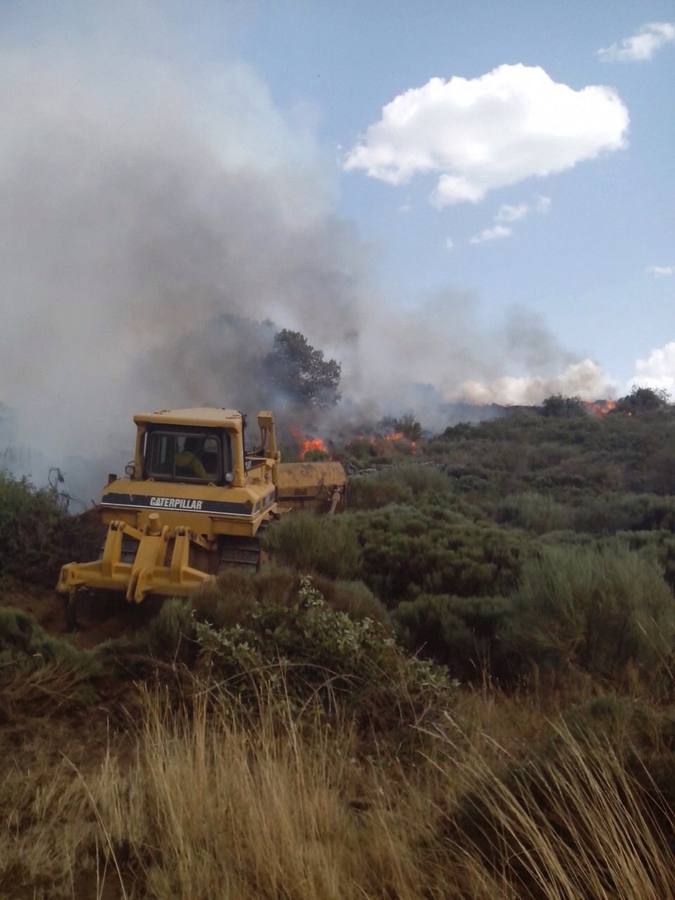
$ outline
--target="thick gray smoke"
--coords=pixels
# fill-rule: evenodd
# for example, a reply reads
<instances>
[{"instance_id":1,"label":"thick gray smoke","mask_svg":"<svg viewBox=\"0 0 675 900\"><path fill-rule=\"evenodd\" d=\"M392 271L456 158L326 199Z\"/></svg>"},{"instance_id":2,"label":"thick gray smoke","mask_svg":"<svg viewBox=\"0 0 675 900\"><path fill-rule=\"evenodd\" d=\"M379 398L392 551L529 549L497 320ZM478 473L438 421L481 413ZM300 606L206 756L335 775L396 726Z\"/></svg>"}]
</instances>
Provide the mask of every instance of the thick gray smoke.
<instances>
[{"instance_id":1,"label":"thick gray smoke","mask_svg":"<svg viewBox=\"0 0 675 900\"><path fill-rule=\"evenodd\" d=\"M462 396L464 383L500 377L505 357L535 367L542 347L540 326L523 318L487 336L474 324L472 298L451 289L403 314L379 294L370 272L370 251L349 224L334 215L334 168L303 123L281 114L256 73L237 62L209 72L128 51L118 29L112 46L67 45L65 51L42 41L28 47L6 47L0 60L0 401L11 409L13 441L30 452L14 467L28 469L41 482L49 465L64 465L70 476L95 471L80 490L92 493L108 465L117 468L127 459L132 442L131 414L140 409L205 403L249 408L274 405L275 397L260 397L256 372L278 326L297 329L342 363L345 404L381 414L413 407L423 384L423 413L432 426L435 403Z\"/></svg>"}]
</instances>

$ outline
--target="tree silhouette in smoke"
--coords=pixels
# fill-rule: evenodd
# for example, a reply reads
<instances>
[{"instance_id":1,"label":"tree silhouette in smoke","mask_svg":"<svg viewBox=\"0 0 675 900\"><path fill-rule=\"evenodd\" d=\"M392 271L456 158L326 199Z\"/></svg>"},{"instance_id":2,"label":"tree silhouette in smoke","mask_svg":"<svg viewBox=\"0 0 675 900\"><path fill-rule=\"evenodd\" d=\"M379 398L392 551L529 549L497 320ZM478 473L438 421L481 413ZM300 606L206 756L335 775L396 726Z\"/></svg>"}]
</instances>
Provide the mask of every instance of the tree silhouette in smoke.
<instances>
[{"instance_id":1,"label":"tree silhouette in smoke","mask_svg":"<svg viewBox=\"0 0 675 900\"><path fill-rule=\"evenodd\" d=\"M561 394L555 394L548 397L543 401L541 409L544 416L549 417L575 418L585 414L585 410L583 402L578 396L567 397Z\"/></svg>"},{"instance_id":2,"label":"tree silhouette in smoke","mask_svg":"<svg viewBox=\"0 0 675 900\"><path fill-rule=\"evenodd\" d=\"M616 408L622 412L626 412L637 415L666 408L669 403L669 397L668 392L664 389L655 389L647 387L634 386L630 394L620 399Z\"/></svg>"},{"instance_id":3,"label":"tree silhouette in smoke","mask_svg":"<svg viewBox=\"0 0 675 900\"><path fill-rule=\"evenodd\" d=\"M340 398L339 388L341 373L341 365L335 359L325 359L323 351L316 349L310 345L306 337L300 332L284 329L275 334L273 350L265 357L265 367L268 377L273 381L276 388L284 392L293 403L319 408L324 408L336 405Z\"/></svg>"}]
</instances>

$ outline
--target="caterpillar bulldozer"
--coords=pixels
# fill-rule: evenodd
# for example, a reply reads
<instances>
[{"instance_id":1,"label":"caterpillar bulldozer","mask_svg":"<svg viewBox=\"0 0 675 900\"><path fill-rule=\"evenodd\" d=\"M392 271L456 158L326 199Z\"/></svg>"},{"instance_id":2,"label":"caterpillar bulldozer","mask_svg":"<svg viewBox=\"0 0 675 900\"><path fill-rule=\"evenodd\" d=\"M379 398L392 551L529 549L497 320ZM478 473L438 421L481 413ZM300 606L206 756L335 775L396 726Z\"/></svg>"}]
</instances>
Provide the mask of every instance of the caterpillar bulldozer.
<instances>
[{"instance_id":1,"label":"caterpillar bulldozer","mask_svg":"<svg viewBox=\"0 0 675 900\"><path fill-rule=\"evenodd\" d=\"M125 477L109 476L97 512L107 531L100 558L90 562L72 562L62 567L56 590L66 597L66 609L74 609L75 595L82 590L119 592L132 604L140 604L148 595L187 596L231 565L258 569L261 559L260 532L292 509L307 508L332 514L345 503L346 474L340 462L281 463L272 412L262 410L257 417L259 437L255 450L245 449L246 417L236 410L203 407L137 414L134 419L137 429L134 459L126 466Z\"/></svg>"}]
</instances>

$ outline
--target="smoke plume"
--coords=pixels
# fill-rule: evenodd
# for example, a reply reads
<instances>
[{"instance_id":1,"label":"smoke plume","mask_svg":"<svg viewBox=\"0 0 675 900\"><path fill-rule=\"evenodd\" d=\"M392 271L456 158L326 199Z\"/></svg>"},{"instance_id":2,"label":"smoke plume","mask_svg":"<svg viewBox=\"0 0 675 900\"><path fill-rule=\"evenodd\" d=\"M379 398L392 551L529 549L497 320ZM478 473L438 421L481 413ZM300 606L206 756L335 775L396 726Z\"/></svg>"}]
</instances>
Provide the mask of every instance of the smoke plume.
<instances>
[{"instance_id":1,"label":"smoke plume","mask_svg":"<svg viewBox=\"0 0 675 900\"><path fill-rule=\"evenodd\" d=\"M279 111L258 74L237 61L206 69L176 55L141 53L119 21L111 39L63 43L41 39L0 47L0 271L2 318L0 338L0 402L11 411L13 440L32 454L16 464L42 481L48 465L64 465L70 476L79 471L83 492L92 492L106 467L123 465L132 446L131 415L141 409L206 403L249 409L273 406L280 398L261 396L259 369L278 327L297 329L343 365L344 410L375 414L398 413L419 404L429 426L445 425L443 404L457 398L499 399L497 385L511 361L525 373L569 365L573 360L548 337L541 323L519 313L492 335L476 325L474 298L450 288L404 312L380 293L372 272L371 252L351 224L335 215L335 167L297 111ZM482 398L475 384L493 384Z\"/></svg>"}]
</instances>

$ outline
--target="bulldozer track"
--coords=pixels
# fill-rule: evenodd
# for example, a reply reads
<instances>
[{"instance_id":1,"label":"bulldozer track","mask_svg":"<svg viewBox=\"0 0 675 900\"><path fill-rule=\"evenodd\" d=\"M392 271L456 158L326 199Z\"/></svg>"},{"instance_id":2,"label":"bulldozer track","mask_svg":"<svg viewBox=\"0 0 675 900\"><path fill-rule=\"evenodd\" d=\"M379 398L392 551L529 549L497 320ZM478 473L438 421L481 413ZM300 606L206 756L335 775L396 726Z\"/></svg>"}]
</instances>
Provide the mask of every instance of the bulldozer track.
<instances>
[{"instance_id":1,"label":"bulldozer track","mask_svg":"<svg viewBox=\"0 0 675 900\"><path fill-rule=\"evenodd\" d=\"M260 540L256 538L229 538L222 546L217 572L219 575L234 567L258 571L261 565L262 551Z\"/></svg>"}]
</instances>

